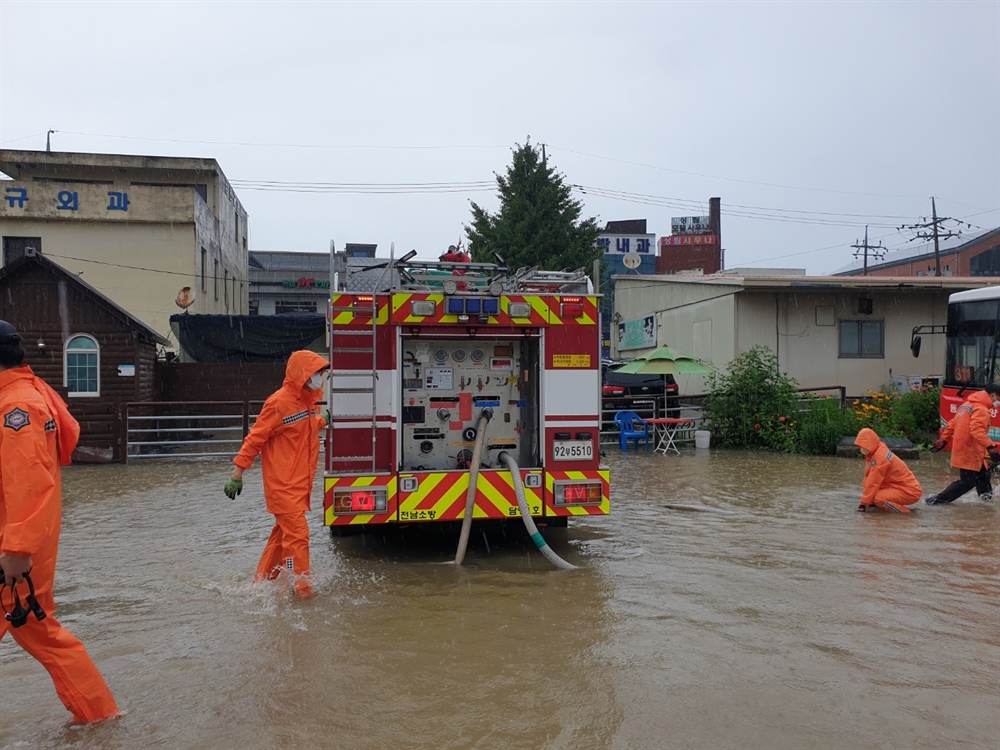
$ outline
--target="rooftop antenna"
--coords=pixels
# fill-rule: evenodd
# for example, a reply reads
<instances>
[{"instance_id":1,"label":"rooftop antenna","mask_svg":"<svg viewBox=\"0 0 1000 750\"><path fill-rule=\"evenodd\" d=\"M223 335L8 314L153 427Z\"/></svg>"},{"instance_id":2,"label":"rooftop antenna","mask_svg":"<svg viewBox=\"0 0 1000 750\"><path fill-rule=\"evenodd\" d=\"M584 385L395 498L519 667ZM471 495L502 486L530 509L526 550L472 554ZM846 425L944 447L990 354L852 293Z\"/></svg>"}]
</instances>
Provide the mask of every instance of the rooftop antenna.
<instances>
[{"instance_id":1,"label":"rooftop antenna","mask_svg":"<svg viewBox=\"0 0 1000 750\"><path fill-rule=\"evenodd\" d=\"M46 153L51 153L51 148L50 135L58 131L51 129L46 133Z\"/></svg>"}]
</instances>

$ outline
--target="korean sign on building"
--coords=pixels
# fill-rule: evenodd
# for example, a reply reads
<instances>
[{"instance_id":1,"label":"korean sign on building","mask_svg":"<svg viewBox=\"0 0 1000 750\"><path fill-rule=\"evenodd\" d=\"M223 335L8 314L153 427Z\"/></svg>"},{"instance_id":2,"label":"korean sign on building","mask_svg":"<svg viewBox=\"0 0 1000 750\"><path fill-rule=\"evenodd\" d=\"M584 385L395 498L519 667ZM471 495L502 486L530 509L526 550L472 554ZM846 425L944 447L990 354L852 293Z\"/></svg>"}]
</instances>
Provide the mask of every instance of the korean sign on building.
<instances>
[{"instance_id":1,"label":"korean sign on building","mask_svg":"<svg viewBox=\"0 0 1000 750\"><path fill-rule=\"evenodd\" d=\"M674 246L685 246L712 245L716 245L716 236L713 234L705 234L703 235L674 235L662 237L660 241L661 247Z\"/></svg>"},{"instance_id":2,"label":"korean sign on building","mask_svg":"<svg viewBox=\"0 0 1000 750\"><path fill-rule=\"evenodd\" d=\"M656 335L655 318L652 314L644 317L628 320L618 323L617 328L618 343L616 347L618 351L641 348L650 348L656 346Z\"/></svg>"},{"instance_id":3,"label":"korean sign on building","mask_svg":"<svg viewBox=\"0 0 1000 750\"><path fill-rule=\"evenodd\" d=\"M653 254L655 247L655 234L633 235L605 234L599 236L597 240L597 246L601 248L605 254L618 255L624 255L630 253Z\"/></svg>"},{"instance_id":4,"label":"korean sign on building","mask_svg":"<svg viewBox=\"0 0 1000 750\"><path fill-rule=\"evenodd\" d=\"M689 217L672 217L671 222L671 231L673 235L707 234L711 231L709 226L710 216L691 216Z\"/></svg>"},{"instance_id":5,"label":"korean sign on building","mask_svg":"<svg viewBox=\"0 0 1000 750\"><path fill-rule=\"evenodd\" d=\"M0 184L0 216L11 219L18 218L142 221L193 221L194 203L192 190L187 186L157 187L131 185L79 184L10 181Z\"/></svg>"}]
</instances>

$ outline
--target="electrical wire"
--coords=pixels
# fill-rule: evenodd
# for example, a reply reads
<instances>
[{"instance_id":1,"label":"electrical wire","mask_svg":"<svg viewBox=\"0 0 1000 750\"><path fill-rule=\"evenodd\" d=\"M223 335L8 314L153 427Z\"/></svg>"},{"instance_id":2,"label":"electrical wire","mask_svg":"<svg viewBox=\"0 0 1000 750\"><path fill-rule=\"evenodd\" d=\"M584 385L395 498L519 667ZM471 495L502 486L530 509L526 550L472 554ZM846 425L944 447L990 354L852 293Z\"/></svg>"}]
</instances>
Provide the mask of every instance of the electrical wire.
<instances>
[{"instance_id":1,"label":"electrical wire","mask_svg":"<svg viewBox=\"0 0 1000 750\"><path fill-rule=\"evenodd\" d=\"M711 175L636 162L578 151L546 143L551 148L575 154L634 166L680 174L718 180L771 187L786 189L850 195L907 198L918 198L923 196L896 194L874 193L851 191L836 190L799 186L795 186Z\"/></svg>"}]
</instances>

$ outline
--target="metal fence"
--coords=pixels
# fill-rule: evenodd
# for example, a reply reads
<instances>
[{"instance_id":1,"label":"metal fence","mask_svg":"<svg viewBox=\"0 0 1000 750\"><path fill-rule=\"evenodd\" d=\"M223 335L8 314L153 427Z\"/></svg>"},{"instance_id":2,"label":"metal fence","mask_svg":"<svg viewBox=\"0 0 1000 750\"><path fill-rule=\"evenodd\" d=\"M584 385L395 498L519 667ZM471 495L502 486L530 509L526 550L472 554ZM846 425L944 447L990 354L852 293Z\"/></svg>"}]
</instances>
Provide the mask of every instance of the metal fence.
<instances>
[{"instance_id":1,"label":"metal fence","mask_svg":"<svg viewBox=\"0 0 1000 750\"><path fill-rule=\"evenodd\" d=\"M139 459L233 457L238 453L243 440L258 417L264 401L188 401L184 402L129 402L124 405L124 418L122 422L121 463ZM326 431L320 433L321 451L324 447ZM328 402L321 401L317 403L322 410Z\"/></svg>"},{"instance_id":2,"label":"metal fence","mask_svg":"<svg viewBox=\"0 0 1000 750\"><path fill-rule=\"evenodd\" d=\"M632 410L642 418L675 417L691 420L693 425L677 429L676 442L693 442L695 430L706 429L703 406L708 394L694 394L679 397L679 408L667 409L667 396L633 397L602 397L600 440L602 444L619 444L619 430L613 418L619 410ZM845 386L823 386L825 387L800 388L796 391L804 395L799 399L800 410L804 409L811 399L817 394L835 392L841 408L845 407L847 399Z\"/></svg>"}]
</instances>

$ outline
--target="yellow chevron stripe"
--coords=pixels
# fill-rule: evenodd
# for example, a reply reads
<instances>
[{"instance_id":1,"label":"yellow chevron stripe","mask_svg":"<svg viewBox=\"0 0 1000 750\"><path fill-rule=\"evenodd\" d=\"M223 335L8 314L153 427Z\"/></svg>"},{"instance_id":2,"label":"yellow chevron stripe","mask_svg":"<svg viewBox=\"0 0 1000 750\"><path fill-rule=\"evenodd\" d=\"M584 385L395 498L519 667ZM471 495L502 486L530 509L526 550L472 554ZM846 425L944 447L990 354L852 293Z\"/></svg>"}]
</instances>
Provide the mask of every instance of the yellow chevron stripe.
<instances>
[{"instance_id":1,"label":"yellow chevron stripe","mask_svg":"<svg viewBox=\"0 0 1000 750\"><path fill-rule=\"evenodd\" d=\"M529 303L534 311L540 315L546 322L557 322L561 323L561 321L554 321L550 318L554 317L558 318L558 316L552 316L551 311L548 305L542 297L534 295L524 297L525 302Z\"/></svg>"}]
</instances>

